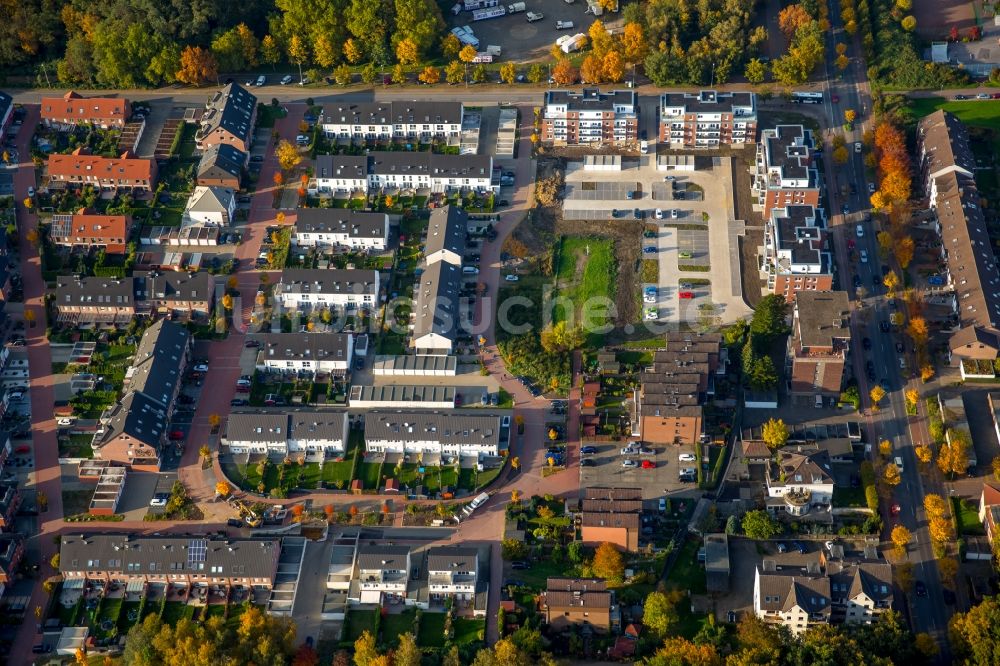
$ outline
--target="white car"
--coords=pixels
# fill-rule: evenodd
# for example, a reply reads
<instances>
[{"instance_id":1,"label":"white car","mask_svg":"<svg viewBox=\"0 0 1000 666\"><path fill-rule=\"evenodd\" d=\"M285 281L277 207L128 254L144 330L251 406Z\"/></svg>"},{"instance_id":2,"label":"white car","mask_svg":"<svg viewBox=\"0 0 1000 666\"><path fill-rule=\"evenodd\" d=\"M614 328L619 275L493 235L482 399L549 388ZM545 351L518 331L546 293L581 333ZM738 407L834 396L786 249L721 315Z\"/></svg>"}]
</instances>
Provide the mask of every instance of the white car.
<instances>
[{"instance_id":1,"label":"white car","mask_svg":"<svg viewBox=\"0 0 1000 666\"><path fill-rule=\"evenodd\" d=\"M696 462L696 455L689 453L682 453L678 455L678 461L684 463Z\"/></svg>"},{"instance_id":2,"label":"white car","mask_svg":"<svg viewBox=\"0 0 1000 666\"><path fill-rule=\"evenodd\" d=\"M34 197L35 195L35 189L33 186L29 186L28 191L28 197Z\"/></svg>"},{"instance_id":3,"label":"white car","mask_svg":"<svg viewBox=\"0 0 1000 666\"><path fill-rule=\"evenodd\" d=\"M620 450L620 454L623 455L633 455L637 453L637 451L631 447L625 447Z\"/></svg>"},{"instance_id":4,"label":"white car","mask_svg":"<svg viewBox=\"0 0 1000 666\"><path fill-rule=\"evenodd\" d=\"M621 466L624 468L633 468L638 467L638 463L634 460L629 459L623 461Z\"/></svg>"},{"instance_id":5,"label":"white car","mask_svg":"<svg viewBox=\"0 0 1000 666\"><path fill-rule=\"evenodd\" d=\"M563 21L561 20L556 22L556 30L570 29L574 29L574 21Z\"/></svg>"},{"instance_id":6,"label":"white car","mask_svg":"<svg viewBox=\"0 0 1000 666\"><path fill-rule=\"evenodd\" d=\"M663 210L660 208L656 208L654 212L654 218L657 219L663 219L664 215L663 214Z\"/></svg>"},{"instance_id":7,"label":"white car","mask_svg":"<svg viewBox=\"0 0 1000 666\"><path fill-rule=\"evenodd\" d=\"M193 371L198 372L207 372L209 368L210 367L206 364L198 364L193 367Z\"/></svg>"},{"instance_id":8,"label":"white car","mask_svg":"<svg viewBox=\"0 0 1000 666\"><path fill-rule=\"evenodd\" d=\"M640 150L642 154L648 154L649 146L648 141L644 140L640 142Z\"/></svg>"},{"instance_id":9,"label":"white car","mask_svg":"<svg viewBox=\"0 0 1000 666\"><path fill-rule=\"evenodd\" d=\"M509 274L505 276L505 280L509 282L516 282L519 280L519 276L514 274Z\"/></svg>"},{"instance_id":10,"label":"white car","mask_svg":"<svg viewBox=\"0 0 1000 666\"><path fill-rule=\"evenodd\" d=\"M303 86L311 82L308 76L304 76L299 82L298 85Z\"/></svg>"},{"instance_id":11,"label":"white car","mask_svg":"<svg viewBox=\"0 0 1000 666\"><path fill-rule=\"evenodd\" d=\"M645 309L644 316L644 320L649 321L654 321L660 318L657 309L654 307L650 307Z\"/></svg>"},{"instance_id":12,"label":"white car","mask_svg":"<svg viewBox=\"0 0 1000 666\"><path fill-rule=\"evenodd\" d=\"M860 251L860 262L862 263L866 263L868 262L868 258L867 251L863 249L861 250Z\"/></svg>"},{"instance_id":13,"label":"white car","mask_svg":"<svg viewBox=\"0 0 1000 666\"><path fill-rule=\"evenodd\" d=\"M854 145L855 151L855 153L861 153L862 151L862 143L857 141Z\"/></svg>"},{"instance_id":14,"label":"white car","mask_svg":"<svg viewBox=\"0 0 1000 666\"><path fill-rule=\"evenodd\" d=\"M73 419L64 417L57 419L57 426L71 426L73 422Z\"/></svg>"},{"instance_id":15,"label":"white car","mask_svg":"<svg viewBox=\"0 0 1000 666\"><path fill-rule=\"evenodd\" d=\"M286 85L292 82L293 78L291 75L286 75L280 80L281 85Z\"/></svg>"},{"instance_id":16,"label":"white car","mask_svg":"<svg viewBox=\"0 0 1000 666\"><path fill-rule=\"evenodd\" d=\"M864 230L862 225L858 224L857 226L856 224L856 234L858 238L862 238L864 235Z\"/></svg>"},{"instance_id":17,"label":"white car","mask_svg":"<svg viewBox=\"0 0 1000 666\"><path fill-rule=\"evenodd\" d=\"M679 213L677 209L671 209L670 215L672 220L673 219L677 219L679 215Z\"/></svg>"},{"instance_id":18,"label":"white car","mask_svg":"<svg viewBox=\"0 0 1000 666\"><path fill-rule=\"evenodd\" d=\"M165 507L167 503L166 498L160 497L155 497L151 499L149 506L154 507Z\"/></svg>"},{"instance_id":19,"label":"white car","mask_svg":"<svg viewBox=\"0 0 1000 666\"><path fill-rule=\"evenodd\" d=\"M257 78L255 86L259 87L264 86L266 82L266 76L262 75Z\"/></svg>"},{"instance_id":20,"label":"white car","mask_svg":"<svg viewBox=\"0 0 1000 666\"><path fill-rule=\"evenodd\" d=\"M874 182L869 182L868 185L868 191L871 195L872 194L876 191L876 187Z\"/></svg>"}]
</instances>

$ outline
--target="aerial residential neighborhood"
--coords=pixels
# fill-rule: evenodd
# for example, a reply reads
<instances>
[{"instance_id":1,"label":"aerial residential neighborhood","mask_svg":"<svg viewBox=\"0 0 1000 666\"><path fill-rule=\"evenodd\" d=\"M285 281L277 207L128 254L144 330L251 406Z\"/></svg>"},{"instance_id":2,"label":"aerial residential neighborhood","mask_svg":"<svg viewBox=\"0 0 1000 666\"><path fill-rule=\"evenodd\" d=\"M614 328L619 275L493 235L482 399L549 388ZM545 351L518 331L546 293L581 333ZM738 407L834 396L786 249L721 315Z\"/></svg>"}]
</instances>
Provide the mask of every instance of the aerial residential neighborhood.
<instances>
[{"instance_id":1,"label":"aerial residential neighborhood","mask_svg":"<svg viewBox=\"0 0 1000 666\"><path fill-rule=\"evenodd\" d=\"M992 4L959 0L530 2L397 0L385 5L264 2L227 12L220 6L123 1L107 8L59 2L12 5L0 26L0 524L0 661L12 664L249 664L442 666L508 664L1000 664L1000 167L999 14Z\"/></svg>"}]
</instances>

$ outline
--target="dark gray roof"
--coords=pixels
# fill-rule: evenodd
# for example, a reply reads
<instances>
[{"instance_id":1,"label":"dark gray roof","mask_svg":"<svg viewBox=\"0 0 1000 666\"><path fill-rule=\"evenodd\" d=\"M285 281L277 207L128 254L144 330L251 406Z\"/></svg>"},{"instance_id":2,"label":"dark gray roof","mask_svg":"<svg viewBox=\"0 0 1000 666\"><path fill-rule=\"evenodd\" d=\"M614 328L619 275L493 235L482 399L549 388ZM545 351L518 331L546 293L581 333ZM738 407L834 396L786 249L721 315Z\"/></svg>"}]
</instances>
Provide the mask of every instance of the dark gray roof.
<instances>
[{"instance_id":1,"label":"dark gray roof","mask_svg":"<svg viewBox=\"0 0 1000 666\"><path fill-rule=\"evenodd\" d=\"M433 333L453 341L458 333L459 295L462 279L462 270L458 267L445 261L439 261L430 265L420 276L414 311L415 319L413 333L414 339Z\"/></svg>"},{"instance_id":2,"label":"dark gray roof","mask_svg":"<svg viewBox=\"0 0 1000 666\"><path fill-rule=\"evenodd\" d=\"M314 162L314 177L324 179L332 178L353 179L366 179L368 171L368 158L364 155L318 155Z\"/></svg>"},{"instance_id":3,"label":"dark gray roof","mask_svg":"<svg viewBox=\"0 0 1000 666\"><path fill-rule=\"evenodd\" d=\"M931 174L954 167L960 168L971 174L975 169L976 164L969 140L968 132L963 122L950 112L939 110L921 119L918 123L918 134L923 152L924 163L920 165L924 173Z\"/></svg>"},{"instance_id":4,"label":"dark gray roof","mask_svg":"<svg viewBox=\"0 0 1000 666\"><path fill-rule=\"evenodd\" d=\"M750 92L720 92L708 90L703 90L697 93L679 92L666 92L661 95L661 107L683 107L686 113L731 113L734 107L750 107L756 112L755 94Z\"/></svg>"},{"instance_id":5,"label":"dark gray roof","mask_svg":"<svg viewBox=\"0 0 1000 666\"><path fill-rule=\"evenodd\" d=\"M803 347L834 347L834 339L845 339L851 337L848 323L850 307L847 292L841 291L797 291L795 297L796 335Z\"/></svg>"},{"instance_id":6,"label":"dark gray roof","mask_svg":"<svg viewBox=\"0 0 1000 666\"><path fill-rule=\"evenodd\" d=\"M771 216L775 232L774 239L778 248L791 253L792 262L799 264L808 263L812 264L821 263L826 264L827 254L823 248L823 219L812 205L790 205L783 208L772 209ZM783 267L786 271L789 267Z\"/></svg>"},{"instance_id":7,"label":"dark gray roof","mask_svg":"<svg viewBox=\"0 0 1000 666\"><path fill-rule=\"evenodd\" d=\"M420 410L371 410L365 414L365 439L404 442L422 440L438 441L444 444L491 446L499 446L500 417L496 414L490 413L445 412Z\"/></svg>"},{"instance_id":8,"label":"dark gray roof","mask_svg":"<svg viewBox=\"0 0 1000 666\"><path fill-rule=\"evenodd\" d=\"M182 361L191 339L190 333L182 326L174 322L161 319L152 324L144 333L139 343L133 363L133 369L128 390L145 393L166 407L175 392L175 388L181 379Z\"/></svg>"},{"instance_id":9,"label":"dark gray roof","mask_svg":"<svg viewBox=\"0 0 1000 666\"><path fill-rule=\"evenodd\" d=\"M348 348L350 341L350 334L323 333L271 333L251 336L261 342L260 353L264 360L279 361L285 360L348 361Z\"/></svg>"},{"instance_id":10,"label":"dark gray roof","mask_svg":"<svg viewBox=\"0 0 1000 666\"><path fill-rule=\"evenodd\" d=\"M410 550L410 546L363 546L358 549L357 562L359 570L406 570L408 557Z\"/></svg>"},{"instance_id":11,"label":"dark gray roof","mask_svg":"<svg viewBox=\"0 0 1000 666\"><path fill-rule=\"evenodd\" d=\"M110 417L105 425L105 431L98 445L99 446L122 434L127 435L140 443L156 447L164 436L168 426L168 419L166 408L163 404L143 393L128 392L118 404L114 406Z\"/></svg>"},{"instance_id":12,"label":"dark gray roof","mask_svg":"<svg viewBox=\"0 0 1000 666\"><path fill-rule=\"evenodd\" d=\"M354 384L351 388L350 401L373 402L401 402L405 403L424 402L454 402L456 391L455 387L435 385L402 385L398 384L366 385Z\"/></svg>"},{"instance_id":13,"label":"dark gray roof","mask_svg":"<svg viewBox=\"0 0 1000 666\"><path fill-rule=\"evenodd\" d=\"M383 213L331 208L309 208L297 210L295 229L297 233L345 233L354 238L385 238L387 226L387 215Z\"/></svg>"},{"instance_id":14,"label":"dark gray roof","mask_svg":"<svg viewBox=\"0 0 1000 666\"><path fill-rule=\"evenodd\" d=\"M767 158L767 166L779 169L783 177L799 179L810 178L810 187L818 187L817 174L812 165L812 157L813 143L811 131L800 125L780 125L775 128L764 131L763 140Z\"/></svg>"},{"instance_id":15,"label":"dark gray roof","mask_svg":"<svg viewBox=\"0 0 1000 666\"><path fill-rule=\"evenodd\" d=\"M344 293L367 294L376 295L378 280L378 272L373 270L347 269L285 269L282 273L281 281L279 285L280 293L322 293L327 294Z\"/></svg>"},{"instance_id":16,"label":"dark gray roof","mask_svg":"<svg viewBox=\"0 0 1000 666\"><path fill-rule=\"evenodd\" d=\"M322 122L327 124L376 125L401 124L461 124L463 119L463 106L461 102L438 101L395 101L387 103L372 102L368 103L352 103L328 104L323 108Z\"/></svg>"},{"instance_id":17,"label":"dark gray roof","mask_svg":"<svg viewBox=\"0 0 1000 666\"><path fill-rule=\"evenodd\" d=\"M453 356L410 354L403 355L378 355L375 359L375 368L402 373L406 372L414 374L441 373L454 375L457 367L457 357Z\"/></svg>"},{"instance_id":18,"label":"dark gray roof","mask_svg":"<svg viewBox=\"0 0 1000 666\"><path fill-rule=\"evenodd\" d=\"M369 152L368 174L396 175L403 174L457 178L476 178L491 177L492 159L489 155L450 155L427 152L393 151L389 152Z\"/></svg>"},{"instance_id":19,"label":"dark gray roof","mask_svg":"<svg viewBox=\"0 0 1000 666\"><path fill-rule=\"evenodd\" d=\"M134 272L135 277L142 281L137 284L137 289L145 292L145 300L164 300L176 302L199 302L212 300L214 287L214 277L206 272L191 273L175 271L162 272Z\"/></svg>"},{"instance_id":20,"label":"dark gray roof","mask_svg":"<svg viewBox=\"0 0 1000 666\"><path fill-rule=\"evenodd\" d=\"M122 534L63 534L60 543L60 564L62 570L129 575L155 574L160 575L195 573L211 577L274 578L281 541L273 539L245 539L204 535L177 537Z\"/></svg>"},{"instance_id":21,"label":"dark gray roof","mask_svg":"<svg viewBox=\"0 0 1000 666\"><path fill-rule=\"evenodd\" d=\"M566 105L568 111L612 111L617 106L631 106L634 112L638 111L637 101L638 97L636 92L632 90L619 90L602 93L596 88L585 88L580 92L565 90L550 90L545 93L545 105L555 104L560 105Z\"/></svg>"},{"instance_id":22,"label":"dark gray roof","mask_svg":"<svg viewBox=\"0 0 1000 666\"><path fill-rule=\"evenodd\" d=\"M220 127L235 136L240 138L249 146L252 142L252 135L253 127L251 122L257 105L257 98L241 86L235 83L230 83L212 98L201 120L201 128L198 135L205 136Z\"/></svg>"},{"instance_id":23,"label":"dark gray roof","mask_svg":"<svg viewBox=\"0 0 1000 666\"><path fill-rule=\"evenodd\" d=\"M246 163L247 154L230 144L214 144L206 149L198 165L197 174L198 178L220 178L233 177L240 179L243 167Z\"/></svg>"},{"instance_id":24,"label":"dark gray roof","mask_svg":"<svg viewBox=\"0 0 1000 666\"><path fill-rule=\"evenodd\" d=\"M298 411L289 413L290 425L290 439L297 440L340 441L347 442L347 420L344 411Z\"/></svg>"},{"instance_id":25,"label":"dark gray roof","mask_svg":"<svg viewBox=\"0 0 1000 666\"><path fill-rule=\"evenodd\" d=\"M764 573L757 569L760 580L760 605L763 610L770 612L787 612L797 605L808 613L829 615L831 606L830 581L828 577L820 575L813 576L791 575L780 573Z\"/></svg>"},{"instance_id":26,"label":"dark gray roof","mask_svg":"<svg viewBox=\"0 0 1000 666\"><path fill-rule=\"evenodd\" d=\"M270 412L266 413L230 413L226 426L227 439L231 442L242 442L285 443L288 438L288 414Z\"/></svg>"},{"instance_id":27,"label":"dark gray roof","mask_svg":"<svg viewBox=\"0 0 1000 666\"><path fill-rule=\"evenodd\" d=\"M58 276L56 281L55 300L57 306L101 307L112 307L127 308L135 306L137 299L135 281L131 278L85 277L81 278L76 276Z\"/></svg>"},{"instance_id":28,"label":"dark gray roof","mask_svg":"<svg viewBox=\"0 0 1000 666\"><path fill-rule=\"evenodd\" d=\"M582 499L595 500L642 500L642 490L639 488L628 488L597 486L590 486L582 489Z\"/></svg>"},{"instance_id":29,"label":"dark gray roof","mask_svg":"<svg viewBox=\"0 0 1000 666\"><path fill-rule=\"evenodd\" d=\"M443 571L456 572L475 571L477 567L478 555L478 550L474 548L447 546L428 548L427 553L427 571Z\"/></svg>"},{"instance_id":30,"label":"dark gray roof","mask_svg":"<svg viewBox=\"0 0 1000 666\"><path fill-rule=\"evenodd\" d=\"M468 226L468 216L461 208L449 205L444 207L434 209L430 217L424 251L425 256L444 250L449 250L461 257L464 249Z\"/></svg>"}]
</instances>

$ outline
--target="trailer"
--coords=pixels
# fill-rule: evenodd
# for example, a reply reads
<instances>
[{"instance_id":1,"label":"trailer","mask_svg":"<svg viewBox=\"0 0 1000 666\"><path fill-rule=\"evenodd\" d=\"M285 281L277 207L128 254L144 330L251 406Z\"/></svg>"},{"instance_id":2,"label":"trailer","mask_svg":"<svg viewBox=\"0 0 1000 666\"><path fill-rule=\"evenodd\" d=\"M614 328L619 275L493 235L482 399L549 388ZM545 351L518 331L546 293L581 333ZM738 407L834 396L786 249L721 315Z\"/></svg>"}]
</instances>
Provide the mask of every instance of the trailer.
<instances>
[{"instance_id":1,"label":"trailer","mask_svg":"<svg viewBox=\"0 0 1000 666\"><path fill-rule=\"evenodd\" d=\"M526 11L526 2L515 2L515 3L508 5L508 13L512 14Z\"/></svg>"},{"instance_id":2,"label":"trailer","mask_svg":"<svg viewBox=\"0 0 1000 666\"><path fill-rule=\"evenodd\" d=\"M502 51L500 46L496 45L488 45L485 50L485 52L491 55L496 58L501 56Z\"/></svg>"},{"instance_id":3,"label":"trailer","mask_svg":"<svg viewBox=\"0 0 1000 666\"><path fill-rule=\"evenodd\" d=\"M561 51L567 54L577 51L586 42L587 36L583 33L577 33L577 34L563 42L560 46Z\"/></svg>"},{"instance_id":4,"label":"trailer","mask_svg":"<svg viewBox=\"0 0 1000 666\"><path fill-rule=\"evenodd\" d=\"M494 7L500 5L500 0L463 0L464 9L471 12L478 9Z\"/></svg>"},{"instance_id":5,"label":"trailer","mask_svg":"<svg viewBox=\"0 0 1000 666\"><path fill-rule=\"evenodd\" d=\"M465 45L470 45L478 49L480 43L473 33L471 29L468 29L456 35L460 42Z\"/></svg>"},{"instance_id":6,"label":"trailer","mask_svg":"<svg viewBox=\"0 0 1000 666\"><path fill-rule=\"evenodd\" d=\"M474 58L472 59L472 63L493 63L493 55L485 52L478 52Z\"/></svg>"},{"instance_id":7,"label":"trailer","mask_svg":"<svg viewBox=\"0 0 1000 666\"><path fill-rule=\"evenodd\" d=\"M474 10L472 13L472 21L481 21L501 17L506 14L506 8L499 6L495 7Z\"/></svg>"}]
</instances>

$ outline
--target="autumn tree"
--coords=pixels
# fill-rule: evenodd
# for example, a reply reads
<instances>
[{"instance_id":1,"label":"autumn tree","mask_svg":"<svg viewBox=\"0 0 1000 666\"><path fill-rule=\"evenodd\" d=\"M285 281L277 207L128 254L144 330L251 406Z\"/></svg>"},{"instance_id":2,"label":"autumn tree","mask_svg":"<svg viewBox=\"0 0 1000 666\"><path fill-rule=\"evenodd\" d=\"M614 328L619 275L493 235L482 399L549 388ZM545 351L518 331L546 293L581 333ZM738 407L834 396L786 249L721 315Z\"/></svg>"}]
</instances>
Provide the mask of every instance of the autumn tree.
<instances>
[{"instance_id":1,"label":"autumn tree","mask_svg":"<svg viewBox=\"0 0 1000 666\"><path fill-rule=\"evenodd\" d=\"M904 236L897 240L893 248L894 255L901 268L906 269L912 261L915 250L915 242L911 236Z\"/></svg>"},{"instance_id":2,"label":"autumn tree","mask_svg":"<svg viewBox=\"0 0 1000 666\"><path fill-rule=\"evenodd\" d=\"M260 57L262 62L273 66L280 62L281 56L281 50L275 38L271 35L267 35L261 40L260 51Z\"/></svg>"},{"instance_id":3,"label":"autumn tree","mask_svg":"<svg viewBox=\"0 0 1000 666\"><path fill-rule=\"evenodd\" d=\"M907 328L907 335L918 345L922 345L926 343L929 331L926 320L922 317L918 316L914 316L909 321Z\"/></svg>"},{"instance_id":4,"label":"autumn tree","mask_svg":"<svg viewBox=\"0 0 1000 666\"><path fill-rule=\"evenodd\" d=\"M354 657L353 661L355 666L375 666L380 655L377 649L375 638L366 628L361 635L354 643Z\"/></svg>"},{"instance_id":5,"label":"autumn tree","mask_svg":"<svg viewBox=\"0 0 1000 666\"><path fill-rule=\"evenodd\" d=\"M310 52L308 43L296 34L293 34L289 40L287 46L287 53L290 61L298 65L300 81L302 74L302 65L309 60Z\"/></svg>"},{"instance_id":6,"label":"autumn tree","mask_svg":"<svg viewBox=\"0 0 1000 666\"><path fill-rule=\"evenodd\" d=\"M602 542L596 549L591 566L594 576L606 579L609 585L614 586L621 585L624 581L625 562L621 553L614 544L607 542Z\"/></svg>"},{"instance_id":7,"label":"autumn tree","mask_svg":"<svg viewBox=\"0 0 1000 666\"><path fill-rule=\"evenodd\" d=\"M887 255L893 245L894 241L892 235L887 231L880 231L876 237L877 243L881 252Z\"/></svg>"},{"instance_id":8,"label":"autumn tree","mask_svg":"<svg viewBox=\"0 0 1000 666\"><path fill-rule=\"evenodd\" d=\"M215 56L209 51L197 46L188 46L181 52L179 69L174 76L180 82L196 86L200 86L216 80L218 76L218 67Z\"/></svg>"},{"instance_id":9,"label":"autumn tree","mask_svg":"<svg viewBox=\"0 0 1000 666\"><path fill-rule=\"evenodd\" d=\"M648 46L641 24L634 22L629 22L625 24L621 37L622 57L626 63L633 64L641 62L646 56L648 52Z\"/></svg>"},{"instance_id":10,"label":"autumn tree","mask_svg":"<svg viewBox=\"0 0 1000 666\"><path fill-rule=\"evenodd\" d=\"M409 631L399 636L399 643L392 655L392 666L421 666L422 652L417 644L413 634Z\"/></svg>"},{"instance_id":11,"label":"autumn tree","mask_svg":"<svg viewBox=\"0 0 1000 666\"><path fill-rule=\"evenodd\" d=\"M955 558L946 556L938 559L937 563L942 582L948 587L953 587L959 568L958 563Z\"/></svg>"},{"instance_id":12,"label":"autumn tree","mask_svg":"<svg viewBox=\"0 0 1000 666\"><path fill-rule=\"evenodd\" d=\"M909 529L902 525L896 525L891 532L891 540L900 556L905 555L907 550L907 548L912 539L912 535Z\"/></svg>"},{"instance_id":13,"label":"autumn tree","mask_svg":"<svg viewBox=\"0 0 1000 666\"><path fill-rule=\"evenodd\" d=\"M893 448L891 441L887 439L884 439L879 442L879 451L880 455L884 458L888 458L892 453Z\"/></svg>"},{"instance_id":14,"label":"autumn tree","mask_svg":"<svg viewBox=\"0 0 1000 666\"><path fill-rule=\"evenodd\" d=\"M416 63L419 58L419 52L416 43L410 39L402 39L397 43L395 52L398 62L403 65L410 65Z\"/></svg>"},{"instance_id":15,"label":"autumn tree","mask_svg":"<svg viewBox=\"0 0 1000 666\"><path fill-rule=\"evenodd\" d=\"M473 62L478 53L475 47L470 44L465 46L459 51L458 58L463 62L467 64Z\"/></svg>"},{"instance_id":16,"label":"autumn tree","mask_svg":"<svg viewBox=\"0 0 1000 666\"><path fill-rule=\"evenodd\" d=\"M679 620L679 614L677 604L677 600L672 593L655 591L647 595L643 605L643 624L648 627L660 637L666 637Z\"/></svg>"},{"instance_id":17,"label":"autumn tree","mask_svg":"<svg viewBox=\"0 0 1000 666\"><path fill-rule=\"evenodd\" d=\"M582 62L580 68L580 76L583 83L590 84L601 83L603 78L602 60L595 54L590 54Z\"/></svg>"},{"instance_id":18,"label":"autumn tree","mask_svg":"<svg viewBox=\"0 0 1000 666\"><path fill-rule=\"evenodd\" d=\"M869 395L872 403L873 410L877 410L879 404L886 395L885 390L880 385L876 385L871 388Z\"/></svg>"},{"instance_id":19,"label":"autumn tree","mask_svg":"<svg viewBox=\"0 0 1000 666\"><path fill-rule=\"evenodd\" d=\"M848 57L844 55L838 55L835 60L835 65L838 70L842 71L846 70L850 63L850 61ZM851 120L846 122L852 122Z\"/></svg>"},{"instance_id":20,"label":"autumn tree","mask_svg":"<svg viewBox=\"0 0 1000 666\"><path fill-rule=\"evenodd\" d=\"M334 80L338 85L345 86L352 82L352 74L351 70L347 65L343 63L334 69L333 76Z\"/></svg>"},{"instance_id":21,"label":"autumn tree","mask_svg":"<svg viewBox=\"0 0 1000 666\"><path fill-rule=\"evenodd\" d=\"M601 20L595 19L588 30L588 34L592 48L593 55L602 60L608 52L613 49L614 45L612 37Z\"/></svg>"},{"instance_id":22,"label":"autumn tree","mask_svg":"<svg viewBox=\"0 0 1000 666\"><path fill-rule=\"evenodd\" d=\"M351 64L355 64L361 61L364 55L363 47L354 39L350 38L344 42L343 49L343 54L346 60Z\"/></svg>"},{"instance_id":23,"label":"autumn tree","mask_svg":"<svg viewBox=\"0 0 1000 666\"><path fill-rule=\"evenodd\" d=\"M568 59L563 59L556 64L552 71L552 77L555 83L559 85L571 85L577 82L579 78L579 72Z\"/></svg>"},{"instance_id":24,"label":"autumn tree","mask_svg":"<svg viewBox=\"0 0 1000 666\"><path fill-rule=\"evenodd\" d=\"M391 79L394 84L401 85L407 83L407 75L402 64L397 63L394 67L392 72Z\"/></svg>"},{"instance_id":25,"label":"autumn tree","mask_svg":"<svg viewBox=\"0 0 1000 666\"><path fill-rule=\"evenodd\" d=\"M454 34L449 32L441 41L441 52L446 58L453 59L457 58L458 55L462 48L461 41Z\"/></svg>"},{"instance_id":26,"label":"autumn tree","mask_svg":"<svg viewBox=\"0 0 1000 666\"><path fill-rule=\"evenodd\" d=\"M540 340L542 348L549 353L560 353L579 349L585 342L585 334L581 326L569 327L565 321L561 321L554 324L550 324L542 330Z\"/></svg>"},{"instance_id":27,"label":"autumn tree","mask_svg":"<svg viewBox=\"0 0 1000 666\"><path fill-rule=\"evenodd\" d=\"M841 165L846 164L849 159L849 151L845 146L841 146L834 149L833 154L833 159L836 164Z\"/></svg>"},{"instance_id":28,"label":"autumn tree","mask_svg":"<svg viewBox=\"0 0 1000 666\"><path fill-rule=\"evenodd\" d=\"M800 4L793 4L786 7L779 12L778 21L779 29L785 34L786 38L791 39L800 28L810 23L812 18L806 9Z\"/></svg>"},{"instance_id":29,"label":"autumn tree","mask_svg":"<svg viewBox=\"0 0 1000 666\"><path fill-rule=\"evenodd\" d=\"M744 75L748 82L754 85L757 85L763 82L766 76L767 69L765 64L759 58L753 58L747 62L744 72Z\"/></svg>"},{"instance_id":30,"label":"autumn tree","mask_svg":"<svg viewBox=\"0 0 1000 666\"><path fill-rule=\"evenodd\" d=\"M929 493L924 496L923 504L924 509L929 519L942 518L946 515L947 507L945 500L940 495Z\"/></svg>"},{"instance_id":31,"label":"autumn tree","mask_svg":"<svg viewBox=\"0 0 1000 666\"><path fill-rule=\"evenodd\" d=\"M215 491L218 496L223 497L227 497L232 493L232 489L229 483L225 480L221 480L216 483L215 487Z\"/></svg>"},{"instance_id":32,"label":"autumn tree","mask_svg":"<svg viewBox=\"0 0 1000 666\"><path fill-rule=\"evenodd\" d=\"M901 475L899 467L895 463L891 462L885 466L883 474L883 480L888 486L893 487L897 486L901 481Z\"/></svg>"},{"instance_id":33,"label":"autumn tree","mask_svg":"<svg viewBox=\"0 0 1000 666\"><path fill-rule=\"evenodd\" d=\"M949 428L946 433L946 439L939 448L937 462L939 469L946 474L963 474L967 471L969 464L968 451L971 445L971 439L967 430L955 428Z\"/></svg>"},{"instance_id":34,"label":"autumn tree","mask_svg":"<svg viewBox=\"0 0 1000 666\"><path fill-rule=\"evenodd\" d=\"M464 80L465 74L465 66L460 60L453 60L445 67L444 72L446 82L453 85L461 84Z\"/></svg>"},{"instance_id":35,"label":"autumn tree","mask_svg":"<svg viewBox=\"0 0 1000 666\"><path fill-rule=\"evenodd\" d=\"M513 85L515 82L517 74L517 70L515 64L511 62L507 62L501 65L499 74L502 81L508 85Z\"/></svg>"},{"instance_id":36,"label":"autumn tree","mask_svg":"<svg viewBox=\"0 0 1000 666\"><path fill-rule=\"evenodd\" d=\"M784 446L788 439L789 435L789 429L782 419L771 418L762 426L762 438L769 448L773 450Z\"/></svg>"},{"instance_id":37,"label":"autumn tree","mask_svg":"<svg viewBox=\"0 0 1000 666\"><path fill-rule=\"evenodd\" d=\"M918 652L930 662L939 654L940 648L932 636L925 632L920 632L915 635L914 640L914 646Z\"/></svg>"},{"instance_id":38,"label":"autumn tree","mask_svg":"<svg viewBox=\"0 0 1000 666\"><path fill-rule=\"evenodd\" d=\"M441 77L440 70L433 66L426 66L421 72L417 79L423 83L431 85L440 82Z\"/></svg>"},{"instance_id":39,"label":"autumn tree","mask_svg":"<svg viewBox=\"0 0 1000 666\"><path fill-rule=\"evenodd\" d=\"M925 465L931 463L933 458L933 451L930 446L923 444L915 447L915 454L919 462Z\"/></svg>"},{"instance_id":40,"label":"autumn tree","mask_svg":"<svg viewBox=\"0 0 1000 666\"><path fill-rule=\"evenodd\" d=\"M944 517L937 517L929 520L928 525L928 529L929 535L932 541L939 546L947 543L954 538L954 530L952 522Z\"/></svg>"},{"instance_id":41,"label":"autumn tree","mask_svg":"<svg viewBox=\"0 0 1000 666\"><path fill-rule=\"evenodd\" d=\"M890 298L894 296L896 290L900 283L900 280L895 271L889 271L883 278L882 282L886 288Z\"/></svg>"},{"instance_id":42,"label":"autumn tree","mask_svg":"<svg viewBox=\"0 0 1000 666\"><path fill-rule=\"evenodd\" d=\"M283 139L278 144L275 149L275 154L282 170L289 171L295 168L302 160L302 156L297 147L288 141Z\"/></svg>"}]
</instances>

